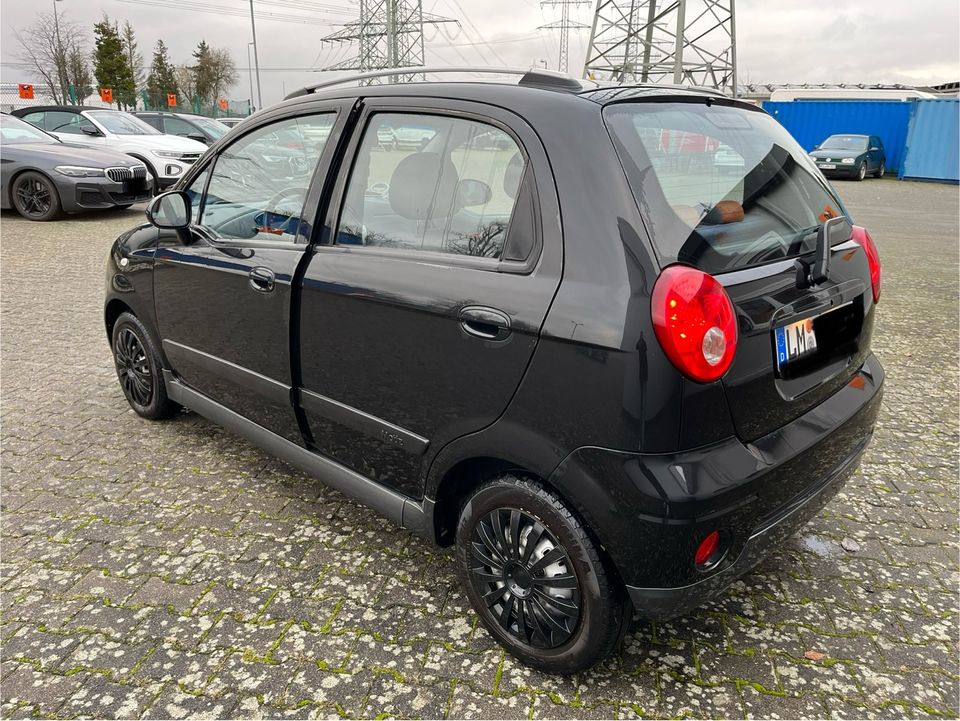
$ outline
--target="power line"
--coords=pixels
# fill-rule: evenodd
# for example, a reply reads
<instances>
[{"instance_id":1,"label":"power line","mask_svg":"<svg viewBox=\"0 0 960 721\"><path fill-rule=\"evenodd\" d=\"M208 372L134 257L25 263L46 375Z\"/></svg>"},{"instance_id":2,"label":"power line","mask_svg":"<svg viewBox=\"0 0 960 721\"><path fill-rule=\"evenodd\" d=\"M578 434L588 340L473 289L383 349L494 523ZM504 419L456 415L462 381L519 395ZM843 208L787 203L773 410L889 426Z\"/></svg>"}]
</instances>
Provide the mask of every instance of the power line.
<instances>
[{"instance_id":1,"label":"power line","mask_svg":"<svg viewBox=\"0 0 960 721\"><path fill-rule=\"evenodd\" d=\"M549 30L560 29L559 55L558 68L559 72L566 72L568 67L569 41L569 29L585 29L590 27L584 24L570 19L570 6L575 5L586 4L591 0L541 0L541 5L559 5L561 9L561 20L541 25L539 29Z\"/></svg>"},{"instance_id":2,"label":"power line","mask_svg":"<svg viewBox=\"0 0 960 721\"><path fill-rule=\"evenodd\" d=\"M185 11L198 12L240 17L249 17L249 12L239 8L234 8L185 0L117 0L118 2L137 5L152 6ZM258 20L304 24L329 25L332 21L328 19L313 18L285 13L278 13L260 10L255 12L255 16ZM325 10L324 13L331 12Z\"/></svg>"}]
</instances>

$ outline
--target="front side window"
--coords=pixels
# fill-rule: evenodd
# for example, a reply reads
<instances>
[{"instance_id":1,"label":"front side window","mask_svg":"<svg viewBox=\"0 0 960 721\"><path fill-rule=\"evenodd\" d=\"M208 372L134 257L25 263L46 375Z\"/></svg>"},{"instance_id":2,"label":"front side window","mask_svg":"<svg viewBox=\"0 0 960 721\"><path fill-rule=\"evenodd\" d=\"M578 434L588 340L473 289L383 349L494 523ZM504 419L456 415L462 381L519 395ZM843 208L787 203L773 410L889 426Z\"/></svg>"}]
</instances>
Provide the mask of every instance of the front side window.
<instances>
[{"instance_id":1,"label":"front side window","mask_svg":"<svg viewBox=\"0 0 960 721\"><path fill-rule=\"evenodd\" d=\"M60 111L47 111L44 116L44 128L50 132L64 133L69 134L82 134L81 126L85 126L89 128L93 128L92 124L87 121L80 115L76 113Z\"/></svg>"},{"instance_id":2,"label":"front side window","mask_svg":"<svg viewBox=\"0 0 960 721\"><path fill-rule=\"evenodd\" d=\"M492 258L501 258L524 168L524 158L514 140L506 132L485 123L445 116L382 113L373 115L365 131L349 181L337 234L337 243Z\"/></svg>"},{"instance_id":3,"label":"front side window","mask_svg":"<svg viewBox=\"0 0 960 721\"><path fill-rule=\"evenodd\" d=\"M200 130L190 123L180 118L172 116L167 116L164 121L164 130L166 134L182 136L201 134Z\"/></svg>"},{"instance_id":4,"label":"front side window","mask_svg":"<svg viewBox=\"0 0 960 721\"><path fill-rule=\"evenodd\" d=\"M249 133L227 147L216 158L199 222L217 238L293 242L297 237L301 215L309 186L336 117L333 112L282 120Z\"/></svg>"},{"instance_id":5,"label":"front side window","mask_svg":"<svg viewBox=\"0 0 960 721\"><path fill-rule=\"evenodd\" d=\"M662 263L685 262L713 274L803 255L814 250L818 226L826 219L844 214L843 207L803 150L782 126L765 113L720 104L672 103L621 103L605 108L604 116L633 192Z\"/></svg>"},{"instance_id":6,"label":"front side window","mask_svg":"<svg viewBox=\"0 0 960 721\"><path fill-rule=\"evenodd\" d=\"M152 127L159 130L161 129L160 121L160 117L156 115L140 115L139 118L146 123Z\"/></svg>"}]
</instances>

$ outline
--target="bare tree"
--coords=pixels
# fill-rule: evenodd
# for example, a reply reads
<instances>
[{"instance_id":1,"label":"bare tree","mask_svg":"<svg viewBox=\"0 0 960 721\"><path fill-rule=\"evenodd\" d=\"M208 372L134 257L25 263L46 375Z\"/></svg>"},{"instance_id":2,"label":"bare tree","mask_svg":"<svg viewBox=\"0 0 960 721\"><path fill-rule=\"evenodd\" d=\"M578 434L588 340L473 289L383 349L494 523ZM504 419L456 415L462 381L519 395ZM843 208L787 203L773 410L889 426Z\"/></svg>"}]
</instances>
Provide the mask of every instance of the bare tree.
<instances>
[{"instance_id":1,"label":"bare tree","mask_svg":"<svg viewBox=\"0 0 960 721\"><path fill-rule=\"evenodd\" d=\"M74 39L68 49L66 61L67 78L70 85L74 87L78 104L83 106L85 98L94 92L94 81L89 59L89 54L87 50L79 39Z\"/></svg>"},{"instance_id":2,"label":"bare tree","mask_svg":"<svg viewBox=\"0 0 960 721\"><path fill-rule=\"evenodd\" d=\"M182 97L191 100L196 93L196 81L194 69L188 65L182 64L176 66L173 71L178 93Z\"/></svg>"},{"instance_id":3,"label":"bare tree","mask_svg":"<svg viewBox=\"0 0 960 721\"><path fill-rule=\"evenodd\" d=\"M214 103L224 93L238 81L238 73L234 62L228 50L222 48L212 49L210 56L210 65L211 87Z\"/></svg>"},{"instance_id":4,"label":"bare tree","mask_svg":"<svg viewBox=\"0 0 960 721\"><path fill-rule=\"evenodd\" d=\"M75 23L65 20L62 14L54 6L54 13L39 13L31 26L14 31L20 45L19 58L41 77L48 93L56 104L69 102L70 74L68 70L70 50L75 47L82 49L86 42L86 34L83 28Z\"/></svg>"}]
</instances>

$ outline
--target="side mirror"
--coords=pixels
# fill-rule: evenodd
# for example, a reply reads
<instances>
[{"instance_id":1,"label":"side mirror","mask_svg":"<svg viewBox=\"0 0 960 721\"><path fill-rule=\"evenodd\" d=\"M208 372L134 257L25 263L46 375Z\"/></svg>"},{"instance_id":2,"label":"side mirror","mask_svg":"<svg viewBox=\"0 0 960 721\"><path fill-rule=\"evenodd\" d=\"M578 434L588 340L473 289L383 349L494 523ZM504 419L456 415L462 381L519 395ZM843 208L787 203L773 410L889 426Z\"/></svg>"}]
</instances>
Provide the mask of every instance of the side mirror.
<instances>
[{"instance_id":1,"label":"side mirror","mask_svg":"<svg viewBox=\"0 0 960 721\"><path fill-rule=\"evenodd\" d=\"M102 134L96 127L92 126L85 126L81 125L80 128L81 132L88 135L96 137L102 136Z\"/></svg>"},{"instance_id":2,"label":"side mirror","mask_svg":"<svg viewBox=\"0 0 960 721\"><path fill-rule=\"evenodd\" d=\"M878 151L881 149L877 146L873 146L868 149L871 151Z\"/></svg>"},{"instance_id":3,"label":"side mirror","mask_svg":"<svg viewBox=\"0 0 960 721\"><path fill-rule=\"evenodd\" d=\"M158 196L151 201L146 210L147 219L155 226L162 229L183 229L189 227L191 215L191 202L189 196L184 191L171 191Z\"/></svg>"},{"instance_id":4,"label":"side mirror","mask_svg":"<svg viewBox=\"0 0 960 721\"><path fill-rule=\"evenodd\" d=\"M819 144L815 144L812 149L813 150L817 150L821 147L820 146Z\"/></svg>"}]
</instances>

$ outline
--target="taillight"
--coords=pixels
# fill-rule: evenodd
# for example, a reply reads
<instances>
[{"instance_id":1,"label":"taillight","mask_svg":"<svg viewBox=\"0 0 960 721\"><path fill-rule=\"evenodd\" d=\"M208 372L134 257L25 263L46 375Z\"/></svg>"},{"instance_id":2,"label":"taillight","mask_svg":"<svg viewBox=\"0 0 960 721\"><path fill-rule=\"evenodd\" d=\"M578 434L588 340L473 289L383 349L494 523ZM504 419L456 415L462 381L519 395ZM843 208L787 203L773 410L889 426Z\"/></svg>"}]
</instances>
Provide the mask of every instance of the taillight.
<instances>
[{"instance_id":1,"label":"taillight","mask_svg":"<svg viewBox=\"0 0 960 721\"><path fill-rule=\"evenodd\" d=\"M868 260L874 303L878 302L881 294L881 264L879 254L875 244L868 232L865 228L858 226L853 226L852 239L864 248Z\"/></svg>"},{"instance_id":2,"label":"taillight","mask_svg":"<svg viewBox=\"0 0 960 721\"><path fill-rule=\"evenodd\" d=\"M655 283L652 298L652 319L658 341L671 362L686 376L696 381L707 382L717 380L727 371L735 354L737 342L737 326L733 305L723 286L712 276L694 268L675 264L664 269Z\"/></svg>"}]
</instances>

